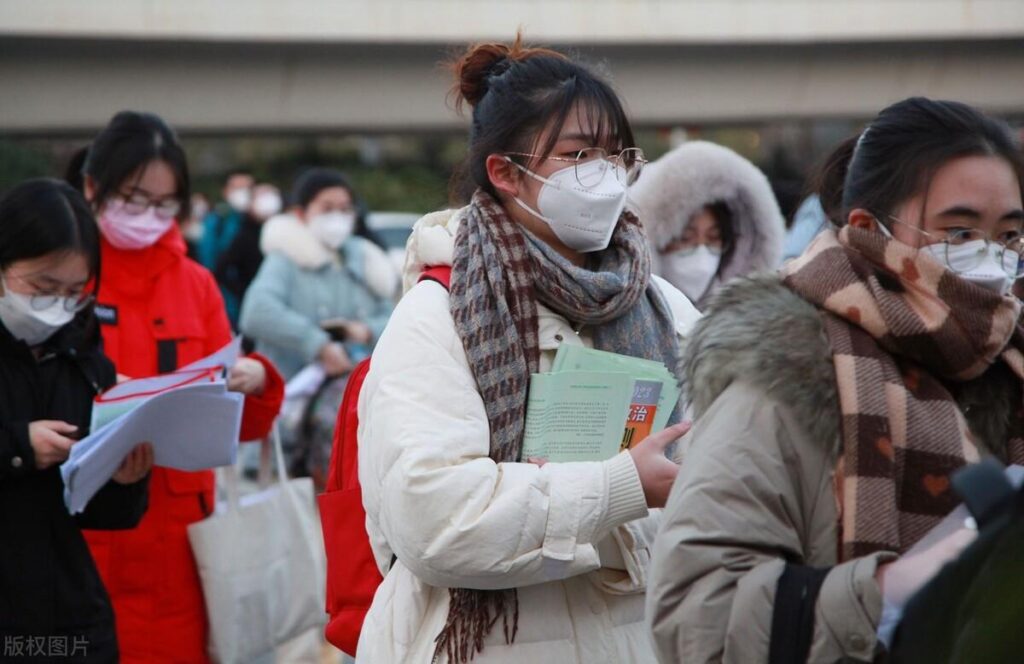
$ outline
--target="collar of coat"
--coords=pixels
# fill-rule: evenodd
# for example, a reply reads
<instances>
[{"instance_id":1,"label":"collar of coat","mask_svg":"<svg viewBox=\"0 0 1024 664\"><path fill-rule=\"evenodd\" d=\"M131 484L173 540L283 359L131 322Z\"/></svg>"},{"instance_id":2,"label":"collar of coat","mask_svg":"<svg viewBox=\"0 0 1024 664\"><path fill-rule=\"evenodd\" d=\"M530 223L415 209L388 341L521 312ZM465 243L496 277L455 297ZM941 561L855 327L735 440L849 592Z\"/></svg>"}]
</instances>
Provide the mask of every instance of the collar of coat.
<instances>
[{"instance_id":1,"label":"collar of coat","mask_svg":"<svg viewBox=\"0 0 1024 664\"><path fill-rule=\"evenodd\" d=\"M92 308L90 307L78 313L74 319L41 344L41 357L55 354L75 356L91 352L88 342L91 338L97 345L99 336ZM26 343L14 337L4 325L0 322L0 355L5 361L18 358L34 364L36 361L31 349Z\"/></svg>"},{"instance_id":2,"label":"collar of coat","mask_svg":"<svg viewBox=\"0 0 1024 664\"><path fill-rule=\"evenodd\" d=\"M167 270L174 267L186 258L186 245L178 225L174 224L156 243L149 247L136 250L126 250L117 248L101 237L101 293L111 291L127 294L132 297L141 297L151 292L153 282Z\"/></svg>"},{"instance_id":3,"label":"collar of coat","mask_svg":"<svg viewBox=\"0 0 1024 664\"><path fill-rule=\"evenodd\" d=\"M307 225L291 214L283 214L272 218L266 222L261 234L260 245L264 255L276 251L284 254L301 268L308 269L317 269L339 261L338 252L332 251L313 235Z\"/></svg>"},{"instance_id":4,"label":"collar of coat","mask_svg":"<svg viewBox=\"0 0 1024 664\"><path fill-rule=\"evenodd\" d=\"M398 274L387 254L375 244L359 236L350 236L338 251L331 250L315 237L306 224L291 214L283 214L270 219L264 224L260 238L260 248L265 255L274 252L281 253L303 270L318 270L329 265L345 264L356 273L352 275L365 284L375 296L386 299L393 297L397 288Z\"/></svg>"},{"instance_id":5,"label":"collar of coat","mask_svg":"<svg viewBox=\"0 0 1024 664\"><path fill-rule=\"evenodd\" d=\"M820 311L784 286L775 275L738 279L722 288L711 300L703 316L694 326L685 348L682 361L688 395L695 419L700 417L733 381L744 381L761 389L786 406L814 439L838 452L840 414L834 366ZM949 386L979 443L999 456L1005 445L1021 399L1019 384L1002 364L998 364L974 381Z\"/></svg>"}]
</instances>

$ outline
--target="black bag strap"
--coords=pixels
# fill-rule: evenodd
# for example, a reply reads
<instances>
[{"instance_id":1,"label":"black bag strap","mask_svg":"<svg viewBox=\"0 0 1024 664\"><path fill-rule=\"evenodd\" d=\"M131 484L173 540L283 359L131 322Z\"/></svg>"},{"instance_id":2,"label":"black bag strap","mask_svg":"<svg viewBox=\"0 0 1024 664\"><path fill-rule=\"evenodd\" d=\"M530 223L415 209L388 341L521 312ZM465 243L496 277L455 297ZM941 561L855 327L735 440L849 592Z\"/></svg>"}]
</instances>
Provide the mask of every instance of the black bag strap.
<instances>
[{"instance_id":1,"label":"black bag strap","mask_svg":"<svg viewBox=\"0 0 1024 664\"><path fill-rule=\"evenodd\" d=\"M800 664L806 662L813 638L814 630L816 602L825 579L831 568L817 568L794 564L787 564L778 581L773 609L769 654L769 664Z\"/></svg>"},{"instance_id":2,"label":"black bag strap","mask_svg":"<svg viewBox=\"0 0 1024 664\"><path fill-rule=\"evenodd\" d=\"M1003 510L1015 494L1015 490L1007 478L1002 464L994 458L988 456L978 463L966 466L952 475L952 484L957 493L963 498L964 503L981 529L995 516Z\"/></svg>"}]
</instances>

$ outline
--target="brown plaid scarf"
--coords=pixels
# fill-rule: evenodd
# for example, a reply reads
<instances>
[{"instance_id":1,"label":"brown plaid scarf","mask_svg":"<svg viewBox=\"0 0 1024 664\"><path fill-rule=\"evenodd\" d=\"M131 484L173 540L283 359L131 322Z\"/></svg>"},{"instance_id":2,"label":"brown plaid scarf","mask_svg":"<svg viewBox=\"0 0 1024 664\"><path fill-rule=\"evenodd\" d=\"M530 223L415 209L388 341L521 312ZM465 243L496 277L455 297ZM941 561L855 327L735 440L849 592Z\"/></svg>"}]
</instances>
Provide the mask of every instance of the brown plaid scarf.
<instances>
[{"instance_id":1,"label":"brown plaid scarf","mask_svg":"<svg viewBox=\"0 0 1024 664\"><path fill-rule=\"evenodd\" d=\"M961 382L980 377L993 363L1003 360L1018 377L1024 378L1024 338L1017 326L1021 305L1013 296L1004 297L961 279L926 254L879 233L847 226L837 233L831 230L824 231L801 256L783 267L784 284L824 311L825 329L831 343L840 403L843 452L841 559L847 559L881 551L905 552L958 504L950 488L950 473L979 456L963 415L943 382ZM1024 441L1014 440L1007 445L1012 462L1024 462Z\"/></svg>"},{"instance_id":2,"label":"brown plaid scarf","mask_svg":"<svg viewBox=\"0 0 1024 664\"><path fill-rule=\"evenodd\" d=\"M538 338L538 300L573 322L591 325L594 345L601 349L664 362L673 371L677 365L678 345L671 313L658 288L650 281L650 256L646 238L636 216L624 212L607 250L590 255L588 267L577 267L514 222L489 194L477 191L456 234L449 306L487 413L490 430L490 457L496 462L519 462L530 374L538 371L540 353ZM447 652L450 661L466 662L483 649L484 640L501 616L506 643L514 641L519 617L516 589L489 591L451 588L449 614L444 628L437 638L436 653Z\"/></svg>"}]
</instances>

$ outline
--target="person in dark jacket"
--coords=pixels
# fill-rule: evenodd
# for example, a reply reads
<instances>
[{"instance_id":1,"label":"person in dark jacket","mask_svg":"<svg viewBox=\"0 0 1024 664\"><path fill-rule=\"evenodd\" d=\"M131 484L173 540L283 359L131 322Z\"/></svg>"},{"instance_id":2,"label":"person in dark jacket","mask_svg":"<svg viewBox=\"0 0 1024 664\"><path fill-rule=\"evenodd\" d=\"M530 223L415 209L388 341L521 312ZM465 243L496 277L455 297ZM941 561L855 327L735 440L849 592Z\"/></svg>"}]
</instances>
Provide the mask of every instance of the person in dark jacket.
<instances>
[{"instance_id":1,"label":"person in dark jacket","mask_svg":"<svg viewBox=\"0 0 1024 664\"><path fill-rule=\"evenodd\" d=\"M263 260L263 253L260 247L260 237L264 223L280 212L282 205L281 195L277 187L268 183L260 183L253 188L253 205L243 215L241 225L229 246L219 258L213 272L224 296L227 313L233 329L237 329L240 307L246 291L258 272Z\"/></svg>"},{"instance_id":2,"label":"person in dark jacket","mask_svg":"<svg viewBox=\"0 0 1024 664\"><path fill-rule=\"evenodd\" d=\"M134 448L113 478L79 515L71 516L63 503L63 483L59 468L75 441L87 434L93 396L115 383L114 365L101 353L88 285L99 272L99 234L87 202L70 185L44 178L23 183L0 201L0 541L0 661L116 662L118 658L113 611L80 528L119 529L135 527L147 508L147 477L154 456L148 443Z\"/></svg>"}]
</instances>

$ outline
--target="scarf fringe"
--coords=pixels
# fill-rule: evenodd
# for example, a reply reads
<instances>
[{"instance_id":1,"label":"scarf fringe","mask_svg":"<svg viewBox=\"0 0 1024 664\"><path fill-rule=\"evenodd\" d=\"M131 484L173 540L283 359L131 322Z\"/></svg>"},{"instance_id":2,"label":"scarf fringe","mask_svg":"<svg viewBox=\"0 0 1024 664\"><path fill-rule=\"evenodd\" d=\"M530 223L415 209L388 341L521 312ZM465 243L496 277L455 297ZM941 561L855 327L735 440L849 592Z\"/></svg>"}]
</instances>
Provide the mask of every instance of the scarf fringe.
<instances>
[{"instance_id":1,"label":"scarf fringe","mask_svg":"<svg viewBox=\"0 0 1024 664\"><path fill-rule=\"evenodd\" d=\"M486 591L466 589L449 589L450 605L445 626L435 640L434 661L444 652L452 664L466 664L484 649L484 640L494 627L500 617L503 623L503 633L506 644L511 644L517 635L519 613L518 592L514 589L499 591Z\"/></svg>"}]
</instances>

